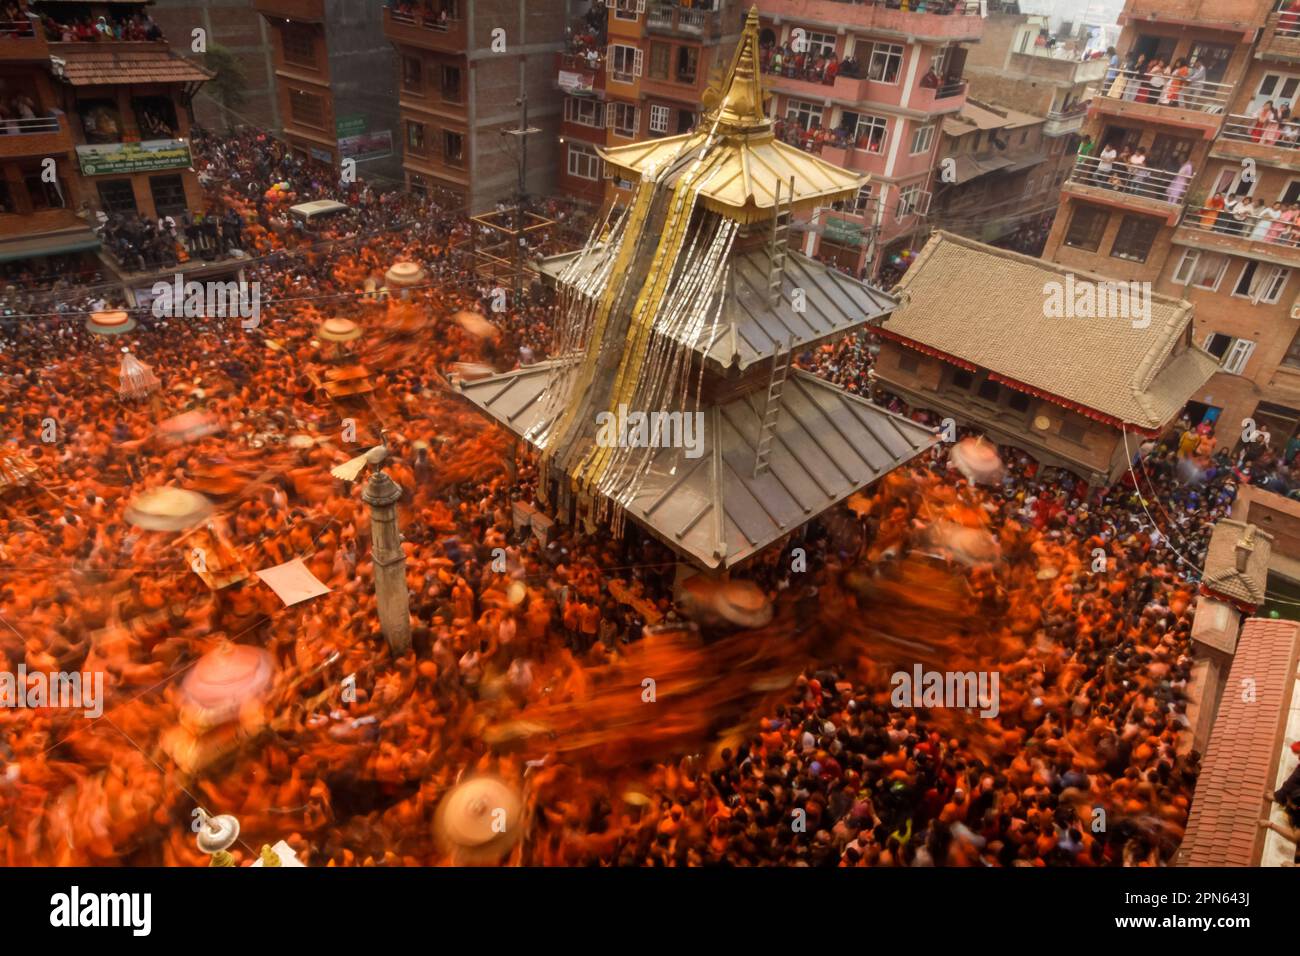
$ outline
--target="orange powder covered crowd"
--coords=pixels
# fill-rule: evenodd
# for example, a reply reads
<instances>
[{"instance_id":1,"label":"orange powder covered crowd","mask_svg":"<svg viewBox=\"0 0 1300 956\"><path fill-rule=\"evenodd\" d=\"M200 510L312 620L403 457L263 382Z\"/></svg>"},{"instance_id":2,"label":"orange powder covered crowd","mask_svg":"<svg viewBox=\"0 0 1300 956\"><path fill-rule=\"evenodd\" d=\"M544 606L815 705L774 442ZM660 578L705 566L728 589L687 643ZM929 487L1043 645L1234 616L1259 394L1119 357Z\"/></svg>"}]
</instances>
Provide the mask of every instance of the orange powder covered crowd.
<instances>
[{"instance_id":1,"label":"orange powder covered crowd","mask_svg":"<svg viewBox=\"0 0 1300 956\"><path fill-rule=\"evenodd\" d=\"M546 351L548 300L536 287L500 315L468 271L469 221L434 198L383 197L292 160L274 140L249 130L232 139L197 141L215 214L239 210L265 304L256 330L229 319L160 318L139 310L132 333L106 338L84 326L102 290L13 291L36 316L3 324L0 391L6 450L39 466L38 480L0 500L0 650L9 670L103 672L107 697L99 719L75 709L0 709L0 853L5 864L206 865L190 826L196 806L240 819L236 862L251 863L259 845L285 839L308 865L439 865L454 859L436 835L435 807L457 781L488 772L522 793L524 829L507 862L554 865L1160 865L1173 854L1185 823L1197 765L1184 743L1190 609L1196 586L1138 512L1132 485L1099 496L1012 453L1004 486L977 489L949 470L942 451L895 474L746 570L775 601L774 621L759 630L699 635L672 606L673 555L634 531L618 540L555 523L543 538L516 523L516 504L533 500L532 463L447 386L455 362L508 365ZM186 674L225 641L268 648L277 668L261 726L183 755L174 745ZM379 629L362 487L329 472L382 439L390 447L385 469L406 491L399 507L413 627L411 652L394 660ZM893 706L890 675L915 663L1000 675L998 714ZM191 568L196 537L135 527L125 510L143 491L164 486L202 490L216 511L196 528L219 570L243 579L215 589ZM341 198L357 208L357 227L324 237L282 230L266 191L282 180L301 198ZM250 573L299 557L330 592L289 608ZM116 389L123 345L162 380L152 399L124 401ZM1193 557L1227 501L1203 487L1179 543ZM396 260L420 262L428 278L404 298L374 291ZM980 538L998 557L967 563L935 535L958 527ZM372 390L329 398L330 373L361 364ZM317 337L320 322L342 316L361 325L361 338L340 344ZM1165 450L1149 447L1147 480L1175 488ZM469 334L455 315L480 311L497 327L488 337ZM181 430L170 420L190 411L207 427ZM809 571L792 571L792 546L807 550ZM1091 570L1096 547L1109 556L1106 572ZM558 230L537 251L572 240ZM355 701L340 694L353 674Z\"/></svg>"}]
</instances>

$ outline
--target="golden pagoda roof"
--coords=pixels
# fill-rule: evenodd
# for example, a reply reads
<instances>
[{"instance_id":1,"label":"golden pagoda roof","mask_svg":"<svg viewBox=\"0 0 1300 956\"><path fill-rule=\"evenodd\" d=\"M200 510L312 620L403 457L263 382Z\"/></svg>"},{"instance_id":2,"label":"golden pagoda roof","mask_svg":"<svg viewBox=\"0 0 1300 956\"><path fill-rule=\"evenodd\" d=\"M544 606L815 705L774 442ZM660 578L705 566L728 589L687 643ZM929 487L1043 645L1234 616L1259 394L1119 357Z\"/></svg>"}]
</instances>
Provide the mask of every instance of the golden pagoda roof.
<instances>
[{"instance_id":1,"label":"golden pagoda roof","mask_svg":"<svg viewBox=\"0 0 1300 956\"><path fill-rule=\"evenodd\" d=\"M762 110L766 99L759 68L759 20L756 6L751 11L727 73L705 95L706 110L695 132L612 148L597 148L605 162L637 178L662 170L678 158L699 149L707 172L701 177L700 200L708 208L729 218L746 221L768 218L779 194L782 206L789 202L793 178L793 207L796 212L854 197L870 177L832 164L776 139L769 119Z\"/></svg>"}]
</instances>

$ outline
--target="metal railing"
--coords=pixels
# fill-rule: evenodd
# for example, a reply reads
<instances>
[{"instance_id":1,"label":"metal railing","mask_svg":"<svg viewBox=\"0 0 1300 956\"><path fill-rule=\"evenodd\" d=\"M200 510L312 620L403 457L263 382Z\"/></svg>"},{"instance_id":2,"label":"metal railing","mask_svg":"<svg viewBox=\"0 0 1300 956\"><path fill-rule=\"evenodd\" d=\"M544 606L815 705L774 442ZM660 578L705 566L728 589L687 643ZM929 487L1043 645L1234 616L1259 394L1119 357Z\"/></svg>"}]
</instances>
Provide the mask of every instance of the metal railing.
<instances>
[{"instance_id":1,"label":"metal railing","mask_svg":"<svg viewBox=\"0 0 1300 956\"><path fill-rule=\"evenodd\" d=\"M1274 120L1266 122L1254 116L1239 114L1231 114L1226 119L1220 134L1223 138L1243 142L1253 142L1261 145L1292 149L1300 148L1300 117L1290 119L1285 122Z\"/></svg>"},{"instance_id":2,"label":"metal railing","mask_svg":"<svg viewBox=\"0 0 1300 956\"><path fill-rule=\"evenodd\" d=\"M1088 105L1087 101L1078 101L1065 109L1057 111L1053 110L1046 113L1046 119L1050 121L1061 121L1075 118L1086 113Z\"/></svg>"},{"instance_id":3,"label":"metal railing","mask_svg":"<svg viewBox=\"0 0 1300 956\"><path fill-rule=\"evenodd\" d=\"M946 80L937 87L935 93L935 99L939 99L948 98L960 94L966 87L965 80Z\"/></svg>"},{"instance_id":4,"label":"metal railing","mask_svg":"<svg viewBox=\"0 0 1300 956\"><path fill-rule=\"evenodd\" d=\"M57 116L50 115L44 117L0 119L0 135L47 133L59 131L59 122Z\"/></svg>"},{"instance_id":5,"label":"metal railing","mask_svg":"<svg viewBox=\"0 0 1300 956\"><path fill-rule=\"evenodd\" d=\"M1185 110L1189 109L1214 114L1222 113L1234 89L1233 85L1208 81L1190 82L1185 78L1163 74L1153 75L1130 70L1108 71L1109 83L1104 79L1100 85L1089 90L1093 96L1115 101L1143 103Z\"/></svg>"},{"instance_id":6,"label":"metal railing","mask_svg":"<svg viewBox=\"0 0 1300 956\"><path fill-rule=\"evenodd\" d=\"M1259 215L1255 212L1239 210L1235 213L1228 209L1217 209L1204 206L1188 207L1183 216L1180 227L1200 232L1234 237L1277 247L1294 249L1300 247L1300 217L1295 209L1283 210L1282 215L1290 218Z\"/></svg>"},{"instance_id":7,"label":"metal railing","mask_svg":"<svg viewBox=\"0 0 1300 956\"><path fill-rule=\"evenodd\" d=\"M413 12L406 12L390 7L389 12L393 21L414 26L418 25L426 29L442 32L447 32L458 22L455 18L439 19L439 15Z\"/></svg>"},{"instance_id":8,"label":"metal railing","mask_svg":"<svg viewBox=\"0 0 1300 956\"><path fill-rule=\"evenodd\" d=\"M671 4L654 4L647 9L647 25L665 28L672 28L674 8Z\"/></svg>"},{"instance_id":9,"label":"metal railing","mask_svg":"<svg viewBox=\"0 0 1300 956\"><path fill-rule=\"evenodd\" d=\"M837 2L861 6L870 6L923 14L982 16L979 0L834 0Z\"/></svg>"},{"instance_id":10,"label":"metal railing","mask_svg":"<svg viewBox=\"0 0 1300 956\"><path fill-rule=\"evenodd\" d=\"M1290 38L1300 38L1300 13L1278 11L1277 16L1275 35Z\"/></svg>"},{"instance_id":11,"label":"metal railing","mask_svg":"<svg viewBox=\"0 0 1300 956\"><path fill-rule=\"evenodd\" d=\"M1122 194L1126 194L1166 203L1177 204L1182 203L1191 177L1183 177L1174 172L1116 161L1105 162L1098 157L1086 156L1078 158L1069 178L1069 182Z\"/></svg>"},{"instance_id":12,"label":"metal railing","mask_svg":"<svg viewBox=\"0 0 1300 956\"><path fill-rule=\"evenodd\" d=\"M36 35L32 20L0 20L0 39L34 39Z\"/></svg>"}]
</instances>

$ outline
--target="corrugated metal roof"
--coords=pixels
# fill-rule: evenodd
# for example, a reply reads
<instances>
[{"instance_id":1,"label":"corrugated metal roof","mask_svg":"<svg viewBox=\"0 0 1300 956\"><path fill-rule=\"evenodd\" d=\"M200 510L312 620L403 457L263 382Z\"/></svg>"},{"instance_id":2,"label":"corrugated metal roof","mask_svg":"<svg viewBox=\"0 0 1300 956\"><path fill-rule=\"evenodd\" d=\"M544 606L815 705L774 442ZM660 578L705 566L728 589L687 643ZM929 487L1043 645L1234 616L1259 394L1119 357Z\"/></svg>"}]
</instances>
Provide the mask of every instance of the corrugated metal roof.
<instances>
[{"instance_id":1,"label":"corrugated metal roof","mask_svg":"<svg viewBox=\"0 0 1300 956\"><path fill-rule=\"evenodd\" d=\"M1266 795L1274 789L1289 707L1295 706L1296 669L1300 648L1295 621L1250 618L1244 624L1201 767L1184 837L1175 862L1181 866L1258 866L1268 831L1257 824L1272 804Z\"/></svg>"},{"instance_id":2,"label":"corrugated metal roof","mask_svg":"<svg viewBox=\"0 0 1300 956\"><path fill-rule=\"evenodd\" d=\"M733 286L728 292L719 324L696 343L695 351L709 360L719 371L734 367L741 370L766 359L793 341L796 349L872 322L878 322L899 304L896 298L794 251L788 251L780 302L774 308L768 297L768 254L764 248L753 248L732 254ZM536 266L542 274L557 280L570 263L584 255L581 251L549 257ZM596 267L605 251L598 246L577 267L582 275ZM795 311L796 290L802 290L803 311Z\"/></svg>"},{"instance_id":3,"label":"corrugated metal roof","mask_svg":"<svg viewBox=\"0 0 1300 956\"><path fill-rule=\"evenodd\" d=\"M936 440L931 431L804 372L793 370L781 396L782 407L772 446L769 472L753 478L754 449L761 426L763 390L704 409L703 453L688 459L682 449L660 449L626 509L629 516L666 542L707 568L734 567L801 525L929 448ZM461 393L520 437L528 432L542 412L541 398L558 363L549 362L461 385Z\"/></svg>"}]
</instances>

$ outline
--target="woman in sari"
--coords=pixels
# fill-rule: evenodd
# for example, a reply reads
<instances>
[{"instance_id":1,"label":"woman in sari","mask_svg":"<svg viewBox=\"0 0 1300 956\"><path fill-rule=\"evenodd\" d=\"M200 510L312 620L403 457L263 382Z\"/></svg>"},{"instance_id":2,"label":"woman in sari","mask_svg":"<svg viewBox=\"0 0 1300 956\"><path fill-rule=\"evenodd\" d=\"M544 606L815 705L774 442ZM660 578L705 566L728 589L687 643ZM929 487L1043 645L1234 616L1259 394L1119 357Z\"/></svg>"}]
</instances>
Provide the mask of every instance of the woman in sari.
<instances>
[{"instance_id":1,"label":"woman in sari","mask_svg":"<svg viewBox=\"0 0 1300 956\"><path fill-rule=\"evenodd\" d=\"M1160 102L1167 105L1180 106L1180 96L1185 86L1188 70L1185 61L1181 59L1177 61L1169 72L1169 79Z\"/></svg>"},{"instance_id":2,"label":"woman in sari","mask_svg":"<svg viewBox=\"0 0 1300 956\"><path fill-rule=\"evenodd\" d=\"M1208 198L1205 203L1200 216L1200 225L1202 229L1213 231L1216 227L1220 212L1226 207L1226 193L1218 193Z\"/></svg>"},{"instance_id":3,"label":"woman in sari","mask_svg":"<svg viewBox=\"0 0 1300 956\"><path fill-rule=\"evenodd\" d=\"M1273 226L1280 217L1281 213L1280 204L1275 202L1270 206L1261 206L1256 212L1256 221L1250 235L1252 241L1266 241Z\"/></svg>"},{"instance_id":4,"label":"woman in sari","mask_svg":"<svg viewBox=\"0 0 1300 956\"><path fill-rule=\"evenodd\" d=\"M1251 131L1251 137L1253 141L1260 143L1266 129L1271 125L1277 126L1276 114L1271 100L1267 100L1257 111L1255 121Z\"/></svg>"}]
</instances>

